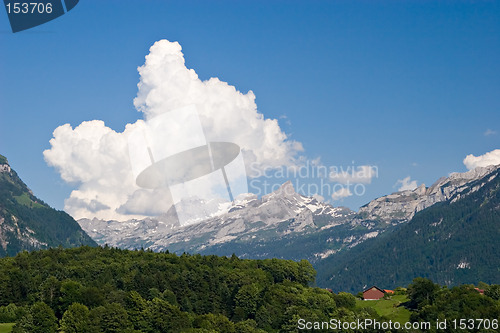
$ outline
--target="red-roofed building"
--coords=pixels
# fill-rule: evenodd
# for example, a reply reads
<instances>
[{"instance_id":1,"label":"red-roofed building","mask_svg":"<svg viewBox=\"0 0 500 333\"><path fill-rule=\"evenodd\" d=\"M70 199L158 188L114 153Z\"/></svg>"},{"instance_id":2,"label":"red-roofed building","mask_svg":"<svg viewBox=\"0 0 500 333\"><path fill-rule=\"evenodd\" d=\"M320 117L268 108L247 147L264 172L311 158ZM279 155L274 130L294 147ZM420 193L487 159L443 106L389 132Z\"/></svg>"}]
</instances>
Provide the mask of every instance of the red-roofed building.
<instances>
[{"instance_id":1,"label":"red-roofed building","mask_svg":"<svg viewBox=\"0 0 500 333\"><path fill-rule=\"evenodd\" d=\"M379 299L383 298L386 293L386 291L375 286L373 286L363 291L363 296L364 300L379 300Z\"/></svg>"},{"instance_id":2,"label":"red-roofed building","mask_svg":"<svg viewBox=\"0 0 500 333\"><path fill-rule=\"evenodd\" d=\"M484 295L484 290L483 289L475 288L473 288L481 294Z\"/></svg>"}]
</instances>

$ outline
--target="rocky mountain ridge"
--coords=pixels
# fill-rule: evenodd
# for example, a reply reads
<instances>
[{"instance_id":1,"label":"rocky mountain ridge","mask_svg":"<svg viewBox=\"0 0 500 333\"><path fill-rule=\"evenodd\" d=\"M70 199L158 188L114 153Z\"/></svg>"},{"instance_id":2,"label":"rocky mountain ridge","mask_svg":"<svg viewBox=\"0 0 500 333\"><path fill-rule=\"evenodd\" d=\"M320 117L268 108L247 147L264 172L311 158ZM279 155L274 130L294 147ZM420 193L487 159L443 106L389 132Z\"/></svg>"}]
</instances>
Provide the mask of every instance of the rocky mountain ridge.
<instances>
[{"instance_id":1,"label":"rocky mountain ridge","mask_svg":"<svg viewBox=\"0 0 500 333\"><path fill-rule=\"evenodd\" d=\"M439 202L445 201L462 192L469 188L468 184L474 181L482 178L491 173L500 167L500 165L493 166L479 167L464 173L453 173L446 177L442 177L435 182L431 187L425 187L425 183L413 190L409 190L398 192L378 198L361 207L358 212L361 218L372 220L379 219L388 222L398 223L410 220L416 213L425 209ZM477 191L482 185L478 184L472 190Z\"/></svg>"},{"instance_id":2,"label":"rocky mountain ridge","mask_svg":"<svg viewBox=\"0 0 500 333\"><path fill-rule=\"evenodd\" d=\"M305 197L295 192L291 182L286 182L276 191L264 196L259 199L256 195L250 194L239 196L227 210L227 213L207 219L200 223L184 226L180 226L176 223L174 214L167 214L157 219L131 220L125 222L111 221L104 221L96 219L82 219L78 221L84 230L99 243L126 248L148 247L156 251L181 247L185 250L189 249L198 251L217 244L228 242L238 239L267 238L264 234L268 233L274 237L284 236L295 233L303 233L330 228L348 221L355 213L344 207L335 208L328 204L318 201L311 197Z\"/></svg>"}]
</instances>

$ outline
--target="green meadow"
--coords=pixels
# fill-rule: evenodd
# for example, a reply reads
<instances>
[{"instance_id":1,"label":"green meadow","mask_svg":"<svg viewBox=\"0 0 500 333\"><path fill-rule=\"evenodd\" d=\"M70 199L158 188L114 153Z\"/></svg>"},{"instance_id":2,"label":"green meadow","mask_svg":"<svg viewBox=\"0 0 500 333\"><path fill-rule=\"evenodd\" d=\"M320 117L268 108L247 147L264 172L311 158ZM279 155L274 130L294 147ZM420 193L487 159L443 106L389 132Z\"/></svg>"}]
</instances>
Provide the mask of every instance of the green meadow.
<instances>
[{"instance_id":1,"label":"green meadow","mask_svg":"<svg viewBox=\"0 0 500 333\"><path fill-rule=\"evenodd\" d=\"M356 300L356 306L359 308L364 308L368 307L372 308L376 311L378 315L385 317L393 321L404 323L409 321L410 317L410 311L403 306L402 304L408 301L407 295L393 295L390 299L372 300Z\"/></svg>"},{"instance_id":2,"label":"green meadow","mask_svg":"<svg viewBox=\"0 0 500 333\"><path fill-rule=\"evenodd\" d=\"M9 333L11 332L13 327L16 324L14 323L0 323L0 333Z\"/></svg>"}]
</instances>

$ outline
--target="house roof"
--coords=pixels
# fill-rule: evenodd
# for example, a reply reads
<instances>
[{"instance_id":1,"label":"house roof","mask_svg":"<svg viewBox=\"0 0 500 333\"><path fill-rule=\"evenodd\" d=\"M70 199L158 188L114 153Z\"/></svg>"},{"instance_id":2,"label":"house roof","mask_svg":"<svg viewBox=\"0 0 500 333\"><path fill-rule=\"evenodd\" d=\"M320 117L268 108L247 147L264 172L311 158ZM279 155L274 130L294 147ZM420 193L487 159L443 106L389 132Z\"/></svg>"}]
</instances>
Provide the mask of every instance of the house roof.
<instances>
[{"instance_id":1,"label":"house roof","mask_svg":"<svg viewBox=\"0 0 500 333\"><path fill-rule=\"evenodd\" d=\"M382 289L381 289L374 285L374 286L371 287L363 291L363 293L364 293L370 290L371 289L375 288L376 289L382 292L382 293L386 293L386 291L385 291Z\"/></svg>"}]
</instances>

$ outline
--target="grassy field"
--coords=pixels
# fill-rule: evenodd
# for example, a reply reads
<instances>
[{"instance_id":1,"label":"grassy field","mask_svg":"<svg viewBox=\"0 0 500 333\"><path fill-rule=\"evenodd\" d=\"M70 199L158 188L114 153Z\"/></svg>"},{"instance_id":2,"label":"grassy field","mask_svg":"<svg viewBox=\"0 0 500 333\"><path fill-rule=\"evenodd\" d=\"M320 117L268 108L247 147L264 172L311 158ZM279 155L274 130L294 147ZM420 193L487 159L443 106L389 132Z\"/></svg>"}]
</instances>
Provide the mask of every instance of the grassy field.
<instances>
[{"instance_id":1,"label":"grassy field","mask_svg":"<svg viewBox=\"0 0 500 333\"><path fill-rule=\"evenodd\" d=\"M14 325L14 323L0 323L0 333L9 333L11 332Z\"/></svg>"},{"instance_id":2,"label":"grassy field","mask_svg":"<svg viewBox=\"0 0 500 333\"><path fill-rule=\"evenodd\" d=\"M30 198L27 193L23 193L19 196L14 196L14 197L19 204L29 207L38 208L43 208L44 206L36 202L33 202Z\"/></svg>"},{"instance_id":3,"label":"grassy field","mask_svg":"<svg viewBox=\"0 0 500 333\"><path fill-rule=\"evenodd\" d=\"M389 319L402 323L408 322L410 317L410 311L402 306L398 306L402 303L408 301L406 295L395 295L390 298L392 299L384 300L370 300L366 301L362 300L357 300L356 306L360 308L369 307L374 309L381 316L387 317Z\"/></svg>"}]
</instances>

